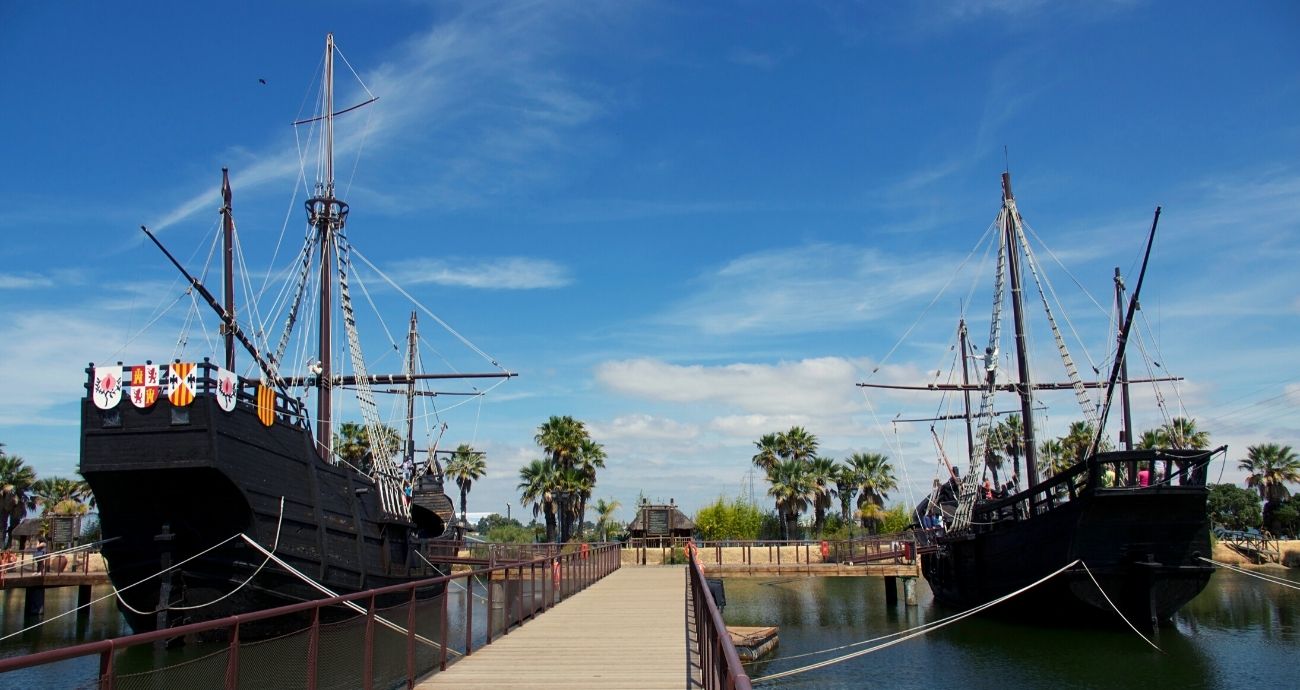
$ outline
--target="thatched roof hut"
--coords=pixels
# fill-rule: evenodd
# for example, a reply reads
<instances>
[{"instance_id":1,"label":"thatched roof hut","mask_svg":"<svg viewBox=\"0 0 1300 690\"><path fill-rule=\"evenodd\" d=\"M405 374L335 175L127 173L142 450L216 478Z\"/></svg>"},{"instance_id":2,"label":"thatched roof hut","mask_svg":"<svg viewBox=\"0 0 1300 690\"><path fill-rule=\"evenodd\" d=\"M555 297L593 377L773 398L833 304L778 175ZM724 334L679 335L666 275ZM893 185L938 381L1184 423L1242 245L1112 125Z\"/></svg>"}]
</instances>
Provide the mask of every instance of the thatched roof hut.
<instances>
[{"instance_id":1,"label":"thatched roof hut","mask_svg":"<svg viewBox=\"0 0 1300 690\"><path fill-rule=\"evenodd\" d=\"M695 526L693 522L676 507L671 501L669 505L642 503L637 515L628 526L629 535L632 539L669 540L676 538L688 538L692 536Z\"/></svg>"}]
</instances>

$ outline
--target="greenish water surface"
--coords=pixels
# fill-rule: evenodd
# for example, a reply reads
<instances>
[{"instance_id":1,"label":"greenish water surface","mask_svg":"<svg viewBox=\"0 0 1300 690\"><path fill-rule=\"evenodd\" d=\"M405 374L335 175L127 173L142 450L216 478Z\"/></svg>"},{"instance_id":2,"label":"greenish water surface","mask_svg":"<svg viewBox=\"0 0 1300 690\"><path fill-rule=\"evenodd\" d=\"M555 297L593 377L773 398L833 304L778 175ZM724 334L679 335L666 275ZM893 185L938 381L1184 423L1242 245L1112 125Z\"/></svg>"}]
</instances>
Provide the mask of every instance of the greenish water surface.
<instances>
[{"instance_id":1,"label":"greenish water surface","mask_svg":"<svg viewBox=\"0 0 1300 690\"><path fill-rule=\"evenodd\" d=\"M1050 611L1042 612L1047 625L1025 625L979 614L898 644L825 668L764 683L755 687L806 688L912 687L1013 688L1275 688L1300 686L1300 592L1229 571L1216 572L1208 587L1176 616L1172 627L1162 628L1150 637L1160 650L1153 649L1116 616L1114 625L1080 628L1053 624ZM956 613L935 604L923 579L918 582L918 607L886 603L882 578L738 579L725 581L727 602L724 617L730 626L780 626L778 651L746 668L753 679L864 649L867 645L803 656L906 629ZM1270 569L1270 573L1300 584L1300 573Z\"/></svg>"}]
</instances>

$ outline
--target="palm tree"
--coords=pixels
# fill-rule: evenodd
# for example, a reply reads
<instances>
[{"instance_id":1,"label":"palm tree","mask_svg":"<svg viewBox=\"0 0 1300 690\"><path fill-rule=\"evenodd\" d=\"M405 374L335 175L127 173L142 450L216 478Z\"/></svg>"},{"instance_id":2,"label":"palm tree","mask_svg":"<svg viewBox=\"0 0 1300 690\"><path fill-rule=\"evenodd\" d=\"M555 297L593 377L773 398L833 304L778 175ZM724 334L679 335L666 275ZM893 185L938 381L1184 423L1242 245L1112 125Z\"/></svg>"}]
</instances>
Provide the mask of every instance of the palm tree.
<instances>
[{"instance_id":1,"label":"palm tree","mask_svg":"<svg viewBox=\"0 0 1300 690\"><path fill-rule=\"evenodd\" d=\"M1149 450L1161 448L1166 448L1170 446L1167 433L1167 427L1161 427L1156 429L1150 429L1143 431L1140 437L1134 445L1135 449L1142 449Z\"/></svg>"},{"instance_id":2,"label":"palm tree","mask_svg":"<svg viewBox=\"0 0 1300 690\"><path fill-rule=\"evenodd\" d=\"M577 520L578 529L577 534L581 538L585 519L586 509L596 482L596 470L605 468L605 460L607 456L602 445L596 442L589 437L585 437L579 445L577 468L583 475L584 479L583 490L578 499Z\"/></svg>"},{"instance_id":3,"label":"palm tree","mask_svg":"<svg viewBox=\"0 0 1300 690\"><path fill-rule=\"evenodd\" d=\"M832 507L837 494L833 485L838 474L838 467L833 459L815 456L808 462L808 474L814 488L814 493L812 502L814 510L814 530L820 536L824 527L826 511Z\"/></svg>"},{"instance_id":4,"label":"palm tree","mask_svg":"<svg viewBox=\"0 0 1300 690\"><path fill-rule=\"evenodd\" d=\"M38 480L32 484L31 491L38 504L52 507L64 501L73 501L81 504L85 498L85 483L77 480L61 477L51 477Z\"/></svg>"},{"instance_id":5,"label":"palm tree","mask_svg":"<svg viewBox=\"0 0 1300 690\"><path fill-rule=\"evenodd\" d=\"M22 457L6 454L3 449L4 444L0 443L0 546L8 547L9 543L9 534L26 516L28 512L36 509L36 501L30 490L33 484L37 481L34 469L26 465Z\"/></svg>"},{"instance_id":6,"label":"palm tree","mask_svg":"<svg viewBox=\"0 0 1300 690\"><path fill-rule=\"evenodd\" d=\"M572 525L577 515L581 495L591 492L591 486L585 474L579 469L575 467L564 467L554 471L553 479L556 502L556 513L559 518L560 538L560 543L567 543L572 535Z\"/></svg>"},{"instance_id":7,"label":"palm tree","mask_svg":"<svg viewBox=\"0 0 1300 690\"><path fill-rule=\"evenodd\" d=\"M1023 450L1024 428L1021 416L1017 414L1008 415L1006 420L996 425L991 431L989 445L995 445L999 453L1004 453L1012 458L1013 476L1019 477L1020 471L1020 460ZM1001 457L997 457L995 464L990 465L995 481L998 481L998 471L1001 465Z\"/></svg>"},{"instance_id":8,"label":"palm tree","mask_svg":"<svg viewBox=\"0 0 1300 690\"><path fill-rule=\"evenodd\" d=\"M888 492L897 488L897 480L887 456L877 453L867 453L859 452L851 455L848 459L848 464L857 477L860 494L857 504L862 527L874 530L878 529L885 502L888 498ZM874 505L874 509L867 508Z\"/></svg>"},{"instance_id":9,"label":"palm tree","mask_svg":"<svg viewBox=\"0 0 1300 690\"><path fill-rule=\"evenodd\" d=\"M837 473L835 477L835 481L840 504L841 519L847 524L850 519L850 513L854 498L859 490L859 482L857 474L852 467L844 465L837 465Z\"/></svg>"},{"instance_id":10,"label":"palm tree","mask_svg":"<svg viewBox=\"0 0 1300 690\"><path fill-rule=\"evenodd\" d=\"M1182 417L1177 417L1164 427L1164 431L1171 447L1177 449L1185 449L1200 450L1209 447L1209 433L1197 429L1195 420Z\"/></svg>"},{"instance_id":11,"label":"palm tree","mask_svg":"<svg viewBox=\"0 0 1300 690\"><path fill-rule=\"evenodd\" d=\"M752 457L752 461L755 466L767 472L780 460L781 451L779 435L775 433L770 433L762 436L755 444L759 452Z\"/></svg>"},{"instance_id":12,"label":"palm tree","mask_svg":"<svg viewBox=\"0 0 1300 690\"><path fill-rule=\"evenodd\" d=\"M808 506L815 493L815 488L809 473L807 464L799 460L791 459L778 462L768 473L769 488L768 495L774 498L778 514L782 517L784 538L789 540L792 533L797 531L798 517Z\"/></svg>"},{"instance_id":13,"label":"palm tree","mask_svg":"<svg viewBox=\"0 0 1300 690\"><path fill-rule=\"evenodd\" d=\"M564 416L552 416L539 427L534 439L537 444L541 446L550 458L552 464L557 467L571 467L576 462L583 440L587 435L584 423L568 415Z\"/></svg>"},{"instance_id":14,"label":"palm tree","mask_svg":"<svg viewBox=\"0 0 1300 690\"><path fill-rule=\"evenodd\" d=\"M1050 476L1062 471L1069 467L1072 461L1072 451L1065 446L1062 439L1046 439L1039 443L1038 458L1040 473L1044 476Z\"/></svg>"},{"instance_id":15,"label":"palm tree","mask_svg":"<svg viewBox=\"0 0 1300 690\"><path fill-rule=\"evenodd\" d=\"M467 496L474 481L484 476L486 472L486 462L483 452L475 451L469 444L461 443L453 453L446 468L446 475L454 479L460 490L460 503L461 525L463 530L468 529L467 510Z\"/></svg>"},{"instance_id":16,"label":"palm tree","mask_svg":"<svg viewBox=\"0 0 1300 690\"><path fill-rule=\"evenodd\" d=\"M1290 495L1287 483L1300 483L1300 459L1290 446L1281 446L1277 444L1261 444L1248 447L1248 458L1239 461L1239 468L1248 472L1246 480L1247 486L1256 488L1264 502L1264 524L1274 531L1277 526L1272 524L1272 516L1279 504Z\"/></svg>"},{"instance_id":17,"label":"palm tree","mask_svg":"<svg viewBox=\"0 0 1300 690\"><path fill-rule=\"evenodd\" d=\"M796 426L781 434L778 435L778 446L781 456L787 459L799 461L806 461L813 458L819 445L817 437L802 427Z\"/></svg>"},{"instance_id":18,"label":"palm tree","mask_svg":"<svg viewBox=\"0 0 1300 690\"><path fill-rule=\"evenodd\" d=\"M333 439L334 451L340 460L347 463L362 472L369 472L373 463L371 455L374 442L366 425L352 422L344 422L339 425ZM394 428L384 425L379 425L379 432L382 436L383 445L392 452L401 448L401 436Z\"/></svg>"},{"instance_id":19,"label":"palm tree","mask_svg":"<svg viewBox=\"0 0 1300 690\"><path fill-rule=\"evenodd\" d=\"M532 504L534 520L540 512L544 513L546 528L546 542L554 541L556 521L553 490L554 486L554 470L546 460L534 460L520 469L520 483L516 486L521 492L521 506L526 507Z\"/></svg>"},{"instance_id":20,"label":"palm tree","mask_svg":"<svg viewBox=\"0 0 1300 690\"><path fill-rule=\"evenodd\" d=\"M602 542L608 541L608 528L613 522L614 513L622 506L618 500L608 501L604 499L598 499L594 505L597 517L596 530L600 533L600 537Z\"/></svg>"},{"instance_id":21,"label":"palm tree","mask_svg":"<svg viewBox=\"0 0 1300 690\"><path fill-rule=\"evenodd\" d=\"M1066 435L1059 439L1061 445L1062 455L1055 467L1050 470L1054 473L1059 472L1072 465L1085 460L1095 436L1095 429L1091 423L1086 421L1077 421L1071 423ZM1111 445L1104 438L1098 450L1107 450Z\"/></svg>"}]
</instances>

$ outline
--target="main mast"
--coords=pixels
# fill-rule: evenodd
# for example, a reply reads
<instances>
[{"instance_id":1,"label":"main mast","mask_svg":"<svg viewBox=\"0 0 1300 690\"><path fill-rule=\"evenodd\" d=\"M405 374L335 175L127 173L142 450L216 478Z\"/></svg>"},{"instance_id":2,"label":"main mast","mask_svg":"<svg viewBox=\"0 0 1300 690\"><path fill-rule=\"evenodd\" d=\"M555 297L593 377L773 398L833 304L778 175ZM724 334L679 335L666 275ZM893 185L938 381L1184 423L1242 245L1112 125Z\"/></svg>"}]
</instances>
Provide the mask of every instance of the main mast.
<instances>
[{"instance_id":1,"label":"main mast","mask_svg":"<svg viewBox=\"0 0 1300 690\"><path fill-rule=\"evenodd\" d=\"M305 202L309 223L315 229L319 252L319 324L318 359L316 375L317 399L316 430L317 452L328 461L332 450L332 387L333 371L331 350L332 328L331 324L333 271L336 235L344 226L349 206L334 197L333 154L333 64L334 46L332 33L327 35L323 84L323 109L324 167L322 177L316 184L316 196Z\"/></svg>"},{"instance_id":2,"label":"main mast","mask_svg":"<svg viewBox=\"0 0 1300 690\"><path fill-rule=\"evenodd\" d=\"M1002 177L1005 215L1004 228L1004 241L1007 248L1008 270L1011 283L1011 291L1019 381L1017 391L1021 402L1024 436L1027 487L1031 488L1037 485L1036 446L1032 409L1033 405L1032 394L1033 389L1029 373L1029 363L1025 335L1026 327L1022 303L1022 279L1020 267L1020 247L1017 230L1018 212L1012 192L1009 172L1003 172Z\"/></svg>"}]
</instances>

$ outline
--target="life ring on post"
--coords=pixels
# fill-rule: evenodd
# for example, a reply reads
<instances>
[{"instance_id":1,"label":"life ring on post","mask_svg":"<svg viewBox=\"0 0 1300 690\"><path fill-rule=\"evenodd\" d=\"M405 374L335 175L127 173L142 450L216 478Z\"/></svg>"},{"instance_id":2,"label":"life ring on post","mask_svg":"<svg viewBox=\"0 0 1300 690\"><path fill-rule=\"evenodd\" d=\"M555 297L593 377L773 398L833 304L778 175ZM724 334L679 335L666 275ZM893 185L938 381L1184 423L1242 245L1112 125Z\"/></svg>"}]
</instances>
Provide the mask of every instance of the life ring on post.
<instances>
[{"instance_id":1,"label":"life ring on post","mask_svg":"<svg viewBox=\"0 0 1300 690\"><path fill-rule=\"evenodd\" d=\"M580 544L580 555L583 560L587 560L589 558L589 554L590 548L588 543L584 542Z\"/></svg>"},{"instance_id":2,"label":"life ring on post","mask_svg":"<svg viewBox=\"0 0 1300 690\"><path fill-rule=\"evenodd\" d=\"M698 550L694 541L693 538L686 541L686 551L689 559L695 559L698 552Z\"/></svg>"},{"instance_id":3,"label":"life ring on post","mask_svg":"<svg viewBox=\"0 0 1300 690\"><path fill-rule=\"evenodd\" d=\"M822 540L820 544L820 550L823 562L825 562L829 557L830 551L828 542L826 540Z\"/></svg>"},{"instance_id":4,"label":"life ring on post","mask_svg":"<svg viewBox=\"0 0 1300 690\"><path fill-rule=\"evenodd\" d=\"M553 561L552 566L553 583L558 586L560 582L561 572L561 567L558 559Z\"/></svg>"}]
</instances>

